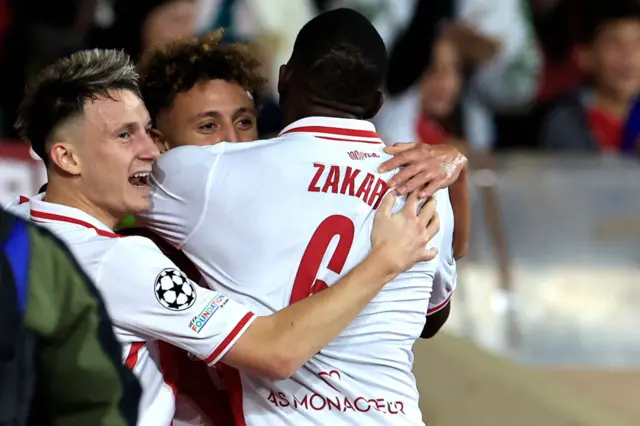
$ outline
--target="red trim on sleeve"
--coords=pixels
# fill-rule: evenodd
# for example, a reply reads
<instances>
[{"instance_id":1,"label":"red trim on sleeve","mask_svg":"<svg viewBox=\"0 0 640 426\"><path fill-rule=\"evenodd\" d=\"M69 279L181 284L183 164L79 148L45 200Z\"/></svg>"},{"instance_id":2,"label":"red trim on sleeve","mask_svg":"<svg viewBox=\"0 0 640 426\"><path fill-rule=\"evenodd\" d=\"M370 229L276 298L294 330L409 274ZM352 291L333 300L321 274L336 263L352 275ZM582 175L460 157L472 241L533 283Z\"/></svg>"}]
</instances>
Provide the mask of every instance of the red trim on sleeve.
<instances>
[{"instance_id":1,"label":"red trim on sleeve","mask_svg":"<svg viewBox=\"0 0 640 426\"><path fill-rule=\"evenodd\" d=\"M453 293L450 293L444 301L437 305L433 307L429 307L428 310L427 315L430 315L435 313L439 311L445 307L449 302L451 298Z\"/></svg>"},{"instance_id":2,"label":"red trim on sleeve","mask_svg":"<svg viewBox=\"0 0 640 426\"><path fill-rule=\"evenodd\" d=\"M135 342L132 343L128 354L125 361L125 366L132 372L137 363L139 358L139 352L144 346L146 342Z\"/></svg>"},{"instance_id":3,"label":"red trim on sleeve","mask_svg":"<svg viewBox=\"0 0 640 426\"><path fill-rule=\"evenodd\" d=\"M204 360L207 365L210 365L217 361L219 357L227 348L251 319L255 316L251 311L244 316L227 336L222 342L221 344L217 346L209 356Z\"/></svg>"}]
</instances>

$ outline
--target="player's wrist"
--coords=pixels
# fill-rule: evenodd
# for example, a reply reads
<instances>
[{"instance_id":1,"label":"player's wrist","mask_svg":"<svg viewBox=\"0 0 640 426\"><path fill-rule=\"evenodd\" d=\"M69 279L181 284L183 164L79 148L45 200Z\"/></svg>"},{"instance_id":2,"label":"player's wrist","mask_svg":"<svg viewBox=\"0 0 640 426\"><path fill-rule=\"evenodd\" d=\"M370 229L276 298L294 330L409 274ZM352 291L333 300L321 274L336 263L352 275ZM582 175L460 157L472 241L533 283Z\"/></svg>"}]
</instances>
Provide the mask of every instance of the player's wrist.
<instances>
[{"instance_id":1,"label":"player's wrist","mask_svg":"<svg viewBox=\"0 0 640 426\"><path fill-rule=\"evenodd\" d=\"M363 266L383 284L384 284L390 281L405 270L402 263L396 261L393 253L390 247L386 245L383 245L373 248L363 264Z\"/></svg>"}]
</instances>

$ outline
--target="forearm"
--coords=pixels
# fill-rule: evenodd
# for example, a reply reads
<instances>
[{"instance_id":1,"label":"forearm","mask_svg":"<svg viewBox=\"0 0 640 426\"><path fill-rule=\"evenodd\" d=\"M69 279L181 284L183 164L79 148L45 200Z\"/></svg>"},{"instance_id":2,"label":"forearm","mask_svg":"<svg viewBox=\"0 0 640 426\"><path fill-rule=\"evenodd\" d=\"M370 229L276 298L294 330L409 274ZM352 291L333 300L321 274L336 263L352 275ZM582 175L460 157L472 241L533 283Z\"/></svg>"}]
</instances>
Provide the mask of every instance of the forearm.
<instances>
[{"instance_id":1,"label":"forearm","mask_svg":"<svg viewBox=\"0 0 640 426\"><path fill-rule=\"evenodd\" d=\"M374 251L364 261L331 287L310 297L304 299L268 317L258 318L232 349L241 360L224 360L225 362L250 373L277 379L286 378L339 335L355 318L382 288L384 284L394 278L396 274L386 267L380 253Z\"/></svg>"},{"instance_id":2,"label":"forearm","mask_svg":"<svg viewBox=\"0 0 640 426\"><path fill-rule=\"evenodd\" d=\"M470 200L467 179L467 170L465 167L460 174L458 179L450 187L450 198L454 214L454 227L453 248L454 258L457 260L463 257L467 250L469 241L471 222Z\"/></svg>"}]
</instances>

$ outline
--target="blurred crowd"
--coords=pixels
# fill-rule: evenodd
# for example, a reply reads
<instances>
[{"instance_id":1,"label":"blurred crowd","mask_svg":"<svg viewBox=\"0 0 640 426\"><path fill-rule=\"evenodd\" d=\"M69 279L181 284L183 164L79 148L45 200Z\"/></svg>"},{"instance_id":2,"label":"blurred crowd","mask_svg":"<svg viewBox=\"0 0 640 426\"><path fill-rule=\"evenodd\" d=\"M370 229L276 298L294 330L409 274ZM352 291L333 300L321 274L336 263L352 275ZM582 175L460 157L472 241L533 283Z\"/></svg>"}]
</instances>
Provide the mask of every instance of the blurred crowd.
<instances>
[{"instance_id":1,"label":"blurred crowd","mask_svg":"<svg viewBox=\"0 0 640 426\"><path fill-rule=\"evenodd\" d=\"M189 37L224 26L228 40L249 42L257 46L272 93L261 114L260 127L263 137L272 135L281 129L275 86L279 66L288 59L297 30L319 11L346 6L357 10L369 17L386 41L391 61L386 84L387 103L376 119L378 130L388 142L421 141L428 144L453 143L479 151L535 149L557 151L638 153L637 135L640 121L632 112L634 99L640 91L640 3L632 0L191 0L0 0L0 101L1 119L0 136L4 141L17 139L12 122L27 79L45 64L81 48L96 47L125 49L133 58L140 58L146 49L177 37Z\"/></svg>"}]
</instances>

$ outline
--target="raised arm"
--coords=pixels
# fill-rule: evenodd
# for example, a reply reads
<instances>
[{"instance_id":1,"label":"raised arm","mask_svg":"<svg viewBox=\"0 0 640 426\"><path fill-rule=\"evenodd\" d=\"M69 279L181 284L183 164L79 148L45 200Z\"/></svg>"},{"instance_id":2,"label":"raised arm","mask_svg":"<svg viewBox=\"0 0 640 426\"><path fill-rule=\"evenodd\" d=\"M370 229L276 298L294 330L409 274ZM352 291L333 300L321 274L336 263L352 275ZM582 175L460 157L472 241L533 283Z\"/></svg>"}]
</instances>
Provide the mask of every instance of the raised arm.
<instances>
[{"instance_id":1,"label":"raised arm","mask_svg":"<svg viewBox=\"0 0 640 426\"><path fill-rule=\"evenodd\" d=\"M256 317L244 307L217 292L202 288L189 281L183 273L148 240L137 237L124 238L112 252L118 253L117 259L127 258L136 268L127 268L122 265L105 265L103 282L113 283L106 297L114 323L122 328L170 343L192 353L211 365L219 361L252 374L272 379L285 379L342 332L387 282L419 261L432 259L436 254L434 250L424 248L440 227L435 212L435 201L429 201L417 215L419 200L416 194L412 194L401 212L392 216L393 195L386 196L377 213L372 238L373 249L366 259L333 286L313 296L300 301L270 316ZM181 298L180 303L176 303L176 292L194 295ZM165 296L165 290L174 292Z\"/></svg>"},{"instance_id":2,"label":"raised arm","mask_svg":"<svg viewBox=\"0 0 640 426\"><path fill-rule=\"evenodd\" d=\"M290 375L343 331L381 289L383 285L418 262L432 259L437 254L432 248L428 251L424 248L439 229L439 221L435 211L435 200L430 200L417 216L419 198L413 193L408 198L406 206L397 215L391 215L394 195L386 196L377 213L372 238L373 249L365 260L334 285L319 293L298 302L268 317L259 318L241 339L229 351L222 361L236 368L247 370L256 375L266 376L275 379L284 379Z\"/></svg>"}]
</instances>

